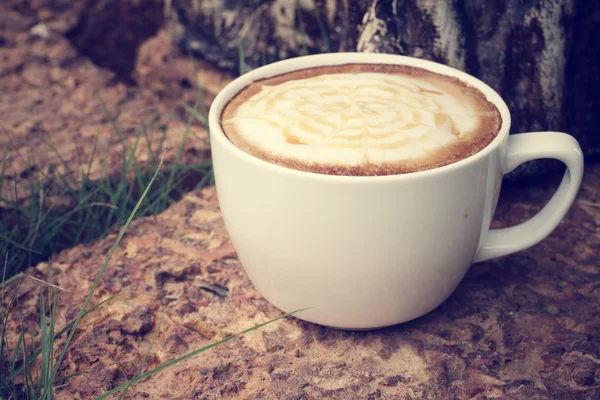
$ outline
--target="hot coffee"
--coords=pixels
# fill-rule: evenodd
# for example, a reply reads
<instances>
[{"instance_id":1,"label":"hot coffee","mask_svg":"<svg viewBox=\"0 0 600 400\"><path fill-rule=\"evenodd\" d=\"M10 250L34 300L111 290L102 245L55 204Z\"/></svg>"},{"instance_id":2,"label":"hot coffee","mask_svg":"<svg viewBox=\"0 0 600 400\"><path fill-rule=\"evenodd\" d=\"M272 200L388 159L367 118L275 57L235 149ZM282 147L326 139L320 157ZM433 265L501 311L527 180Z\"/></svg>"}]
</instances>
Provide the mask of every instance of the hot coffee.
<instances>
[{"instance_id":1,"label":"hot coffee","mask_svg":"<svg viewBox=\"0 0 600 400\"><path fill-rule=\"evenodd\" d=\"M299 170L332 175L392 175L433 169L459 161L476 153L488 145L498 134L502 121L499 111L481 92L456 78L437 74L420 68L387 64L347 64L334 66L322 66L291 72L254 82L237 94L225 107L221 117L221 124L228 139L239 148L256 157L275 164Z\"/></svg>"}]
</instances>

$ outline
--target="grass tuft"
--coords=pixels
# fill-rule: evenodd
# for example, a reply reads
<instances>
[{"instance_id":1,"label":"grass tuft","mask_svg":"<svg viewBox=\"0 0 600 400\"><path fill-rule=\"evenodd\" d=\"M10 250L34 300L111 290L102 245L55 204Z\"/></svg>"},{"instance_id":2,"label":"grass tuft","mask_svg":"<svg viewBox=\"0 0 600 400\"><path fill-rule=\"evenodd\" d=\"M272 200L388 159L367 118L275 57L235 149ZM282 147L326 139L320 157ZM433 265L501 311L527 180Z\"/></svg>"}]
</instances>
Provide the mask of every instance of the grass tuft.
<instances>
[{"instance_id":1,"label":"grass tuft","mask_svg":"<svg viewBox=\"0 0 600 400\"><path fill-rule=\"evenodd\" d=\"M100 282L100 280L105 271L112 256L116 250L126 231L149 191L159 172L163 162L164 158L162 158L151 180L139 199L119 233L107 256L105 261L97 275L95 280L70 330L64 346L52 371L50 377L52 382L53 381L64 358L78 326L96 289Z\"/></svg>"},{"instance_id":2,"label":"grass tuft","mask_svg":"<svg viewBox=\"0 0 600 400\"><path fill-rule=\"evenodd\" d=\"M89 302L112 254L133 218L157 214L179 199L185 192L213 183L211 163L191 165L181 163L184 146L191 130L192 121L200 115L197 111L198 104L185 107L195 113L189 116L182 140L168 170L162 168L166 151L167 130L163 129L159 142L150 140L146 123L142 123L132 146L127 145L113 117L101 97L97 95L99 101L116 137L122 148L122 171L114 176L107 173L106 157L104 161L104 174L100 179L92 180L92 166L101 152L99 148L99 132L95 137L89 160L83 161L81 149L77 147L77 173L69 174L70 167L51 141L45 137L44 143L59 162L55 178L50 177L46 171L38 169L31 154L23 155L15 145L9 132L2 128L2 132L12 145L12 156L27 164L28 180L25 184L15 176L8 176L7 169L9 154L5 154L0 163L0 257L4 261L2 269L0 315L0 399L50 399L55 385L66 383L69 377L57 377L61 364L82 318L111 299L107 299L90 308ZM30 266L46 260L61 250L105 236L116 226L122 226L120 234L76 318L60 330L56 327L55 318L60 287L20 272ZM40 284L39 303L39 341L37 348L32 329L27 329L20 310L21 304L16 302L21 285L28 278ZM8 349L7 328L10 314L15 315L14 304L19 305L18 316L21 331L13 348ZM135 156L138 149L145 141L152 165L141 166ZM54 342L67 333L67 338L63 346L56 355ZM4 197L8 187L13 198ZM198 95L201 102L203 93L199 87Z\"/></svg>"},{"instance_id":3,"label":"grass tuft","mask_svg":"<svg viewBox=\"0 0 600 400\"><path fill-rule=\"evenodd\" d=\"M8 364L8 376L4 374L0 375L0 398L15 399L27 399L50 400L57 384L61 384L73 375L65 377L58 377L58 373L81 320L92 311L111 299L106 300L91 308L87 308L114 253L157 178L163 162L162 158L152 178L134 207L120 231L94 281L79 312L74 320L56 334L54 332L56 324L56 313L59 291L55 285L48 285L44 282L40 282L39 304L40 332L40 347L35 350L35 343L32 332L31 343L31 356L27 348L25 336L26 330L23 323L22 313L20 311L21 331L12 359ZM220 345L241 335L286 317L294 313L283 315L196 350L144 373L139 375L158 335L164 316L164 310L163 315L141 364L131 380L99 396L96 400L100 400L122 391L120 398L122 398L131 386L153 375L214 347ZM2 354L6 341L6 334L5 330L12 302L17 297L18 285L13 291L13 295L5 315L2 316L3 323L2 338L0 352L0 362L4 364L5 358ZM55 340L68 331L67 337L57 358L54 354ZM44 290L53 291L53 300L51 305L46 306ZM17 368L18 361L16 355L19 351L20 346L22 350L22 365ZM2 292L2 299L4 300L6 285L3 281ZM24 383L20 383L15 380L22 374ZM26 275L22 274L18 286L25 280Z\"/></svg>"},{"instance_id":4,"label":"grass tuft","mask_svg":"<svg viewBox=\"0 0 600 400\"><path fill-rule=\"evenodd\" d=\"M146 125L143 121L134 144L129 148L102 97L96 95L122 148L122 172L114 176L107 173L107 158L103 162L104 174L101 179L92 180L92 166L98 153L99 132L95 137L90 159L85 162L80 147L76 147L80 176L59 171L71 171L66 162L50 140L43 140L62 164L55 180L42 170L38 170L31 154L26 157L20 153L6 130L2 129L18 156L28 167L28 185L19 184L17 176L7 176L8 153L4 155L0 164L0 259L4 260L2 272L0 314L0 400L51 400L54 392L67 384L70 378L87 372L82 370L66 376L59 376L63 362L81 321L90 313L116 297L110 297L88 307L113 254L134 218L160 213L187 191L214 183L212 165L181 165L181 157L193 120L197 119L207 127L207 122L203 91L197 81L198 76L195 70L198 100L194 106L182 105L189 115L182 141L178 148L170 169L162 170L166 150L165 143L167 131L163 130L158 146L154 148ZM64 249L104 236L116 226L121 226L119 233L96 277L76 317L58 331L56 317L60 294L64 289L21 272L27 267L49 259L54 254ZM258 329L302 310L283 315L230 336L140 374L159 334L164 318L164 311L142 361L132 379L95 399L100 400L120 393L119 399L123 399L132 385L181 362L251 331ZM33 322L23 319L22 303L18 301L21 286L28 278L39 284L39 335L25 323ZM151 165L140 166L135 156L137 149L144 141L151 156ZM11 314L19 323L14 348L9 348L7 327ZM238 49L240 74L246 72L243 47L241 41ZM307 53L302 13L297 16L303 35L303 46ZM4 196L5 188L10 188L13 199ZM65 335L64 342L57 353L57 342ZM67 204L56 204L55 199L68 199ZM19 197L19 189L25 190L25 197Z\"/></svg>"},{"instance_id":5,"label":"grass tuft","mask_svg":"<svg viewBox=\"0 0 600 400\"><path fill-rule=\"evenodd\" d=\"M102 98L98 96L104 111L122 148L123 171L114 175L105 174L99 179L93 180L91 176L93 163L98 156L98 133L95 137L90 159L84 162L78 149L80 167L77 173L57 172L58 177L54 179L42 170L38 170L32 157L27 158L13 145L15 155L29 166L28 170L34 171L27 184L18 181L17 177L7 176L7 154L0 165L0 259L7 258L6 281L12 281L14 276L28 267L47 260L62 250L103 237L114 227L123 225L139 197L152 178L150 171L156 170L161 156L166 151L165 142L167 131L163 130L161 140L152 142L147 132L146 125L142 124L134 144L128 147ZM186 192L212 183L212 168L210 163L190 165L181 163L184 146L189 137L193 118L206 123L206 118L197 111L198 103L193 106L185 105L186 110L194 113L187 122L183 137L169 169L162 170L138 210L137 217L153 215L162 212ZM135 156L137 150L145 142L150 154L150 165L141 166ZM45 140L51 153L55 154L60 164L56 171L69 171L68 165L50 140ZM2 195L10 186L13 200ZM13 142L9 132L3 129L4 134Z\"/></svg>"}]
</instances>

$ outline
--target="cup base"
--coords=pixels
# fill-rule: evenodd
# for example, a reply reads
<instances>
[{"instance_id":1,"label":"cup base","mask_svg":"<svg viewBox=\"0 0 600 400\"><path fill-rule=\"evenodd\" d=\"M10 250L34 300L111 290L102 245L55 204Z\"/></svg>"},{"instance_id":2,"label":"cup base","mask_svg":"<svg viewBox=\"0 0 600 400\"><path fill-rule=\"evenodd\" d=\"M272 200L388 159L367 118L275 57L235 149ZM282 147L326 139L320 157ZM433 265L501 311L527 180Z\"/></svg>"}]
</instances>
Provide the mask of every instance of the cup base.
<instances>
[{"instance_id":1,"label":"cup base","mask_svg":"<svg viewBox=\"0 0 600 400\"><path fill-rule=\"evenodd\" d=\"M312 317L308 316L304 318L302 315L315 310L310 308L299 311L286 309L288 308L281 307L257 289L268 302L276 308L284 313L293 313L290 316L299 320L313 324L323 326L329 328L347 331L363 332L364 331L373 331L390 327L406 323L424 316L439 307L446 299L441 302L430 309L411 316L406 318L399 318L393 321L371 324L367 326L361 326L361 324L333 324L325 322L326 318Z\"/></svg>"}]
</instances>

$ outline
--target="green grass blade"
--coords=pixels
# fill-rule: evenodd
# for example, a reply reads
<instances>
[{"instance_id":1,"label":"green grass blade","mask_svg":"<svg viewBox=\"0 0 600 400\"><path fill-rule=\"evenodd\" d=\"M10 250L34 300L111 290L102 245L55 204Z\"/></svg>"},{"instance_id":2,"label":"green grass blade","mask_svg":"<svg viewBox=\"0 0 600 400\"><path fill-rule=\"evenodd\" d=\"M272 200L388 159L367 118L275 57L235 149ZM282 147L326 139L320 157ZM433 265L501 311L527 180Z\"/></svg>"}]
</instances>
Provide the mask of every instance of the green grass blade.
<instances>
[{"instance_id":1,"label":"green grass blade","mask_svg":"<svg viewBox=\"0 0 600 400\"><path fill-rule=\"evenodd\" d=\"M17 297L19 289L24 280L24 276L19 282L14 290L14 291L5 310L6 314L2 316L2 322L0 346L0 360L4 360L5 345L6 337L6 330L8 323L8 318L10 314L13 305ZM11 382L12 378L9 377L8 379L5 378L5 374L2 368L0 368L0 383L5 384L5 382ZM3 292L4 294L4 287Z\"/></svg>"},{"instance_id":2,"label":"green grass blade","mask_svg":"<svg viewBox=\"0 0 600 400\"><path fill-rule=\"evenodd\" d=\"M14 349L14 352L9 364L8 374L11 375L15 368L19 354L19 350L21 349L23 343L24 337L24 333L21 331ZM2 392L4 392L4 386L10 387L12 393L11 393L14 399L16 396L14 385L10 385L10 380L7 385L4 385L3 382L0 382L0 397ZM10 396L9 394L9 398L11 398Z\"/></svg>"},{"instance_id":3,"label":"green grass blade","mask_svg":"<svg viewBox=\"0 0 600 400\"><path fill-rule=\"evenodd\" d=\"M39 254L43 254L30 248L25 246L21 245L9 237L5 236L4 234L0 233L0 238L8 243L9 243L18 248L26 251L32 253Z\"/></svg>"},{"instance_id":4,"label":"green grass blade","mask_svg":"<svg viewBox=\"0 0 600 400\"><path fill-rule=\"evenodd\" d=\"M46 194L47 193L43 191L42 187L40 190L40 198L39 209L37 215L37 222L35 226L30 234L29 247L33 247L36 238L39 232L39 229L42 222L43 212L43 205L45 200Z\"/></svg>"},{"instance_id":5,"label":"green grass blade","mask_svg":"<svg viewBox=\"0 0 600 400\"><path fill-rule=\"evenodd\" d=\"M149 209L158 209L160 206L159 202L163 201L168 202L171 193L166 191L162 191L158 194L157 198L152 201L148 206ZM201 188L205 186L210 183L210 171L203 171L203 176L200 180L196 186L196 188ZM173 184L173 187L178 187L183 182L186 177L183 173Z\"/></svg>"},{"instance_id":6,"label":"green grass blade","mask_svg":"<svg viewBox=\"0 0 600 400\"><path fill-rule=\"evenodd\" d=\"M0 181L0 195L2 194L3 184L4 186L5 172L7 158L7 155L4 155L4 157L1 164Z\"/></svg>"},{"instance_id":7,"label":"green grass blade","mask_svg":"<svg viewBox=\"0 0 600 400\"><path fill-rule=\"evenodd\" d=\"M113 129L117 136L123 148L123 160L127 159L126 158L127 148L122 134L116 123L116 121L114 117L108 109L106 104L100 95L98 91L95 91L95 94L98 99L105 114L108 119L112 129Z\"/></svg>"},{"instance_id":8,"label":"green grass blade","mask_svg":"<svg viewBox=\"0 0 600 400\"><path fill-rule=\"evenodd\" d=\"M38 377L38 393L42 391L42 386L44 389L44 394L47 387L48 371L49 348L48 335L46 321L46 313L44 297L43 293L43 289L44 288L40 287L40 296L39 294L40 304L39 312L40 314L40 327L41 341L42 357L41 376Z\"/></svg>"},{"instance_id":9,"label":"green grass blade","mask_svg":"<svg viewBox=\"0 0 600 400\"><path fill-rule=\"evenodd\" d=\"M27 399L34 399L31 393L32 387L33 387L32 382L30 379L31 374L29 369L29 365L24 365L24 377L25 381L26 395ZM19 316L20 320L21 332L24 335L25 330L22 313L22 307L19 303ZM27 359L27 342L24 338L22 349L23 347L23 356L22 354L23 359ZM9 380L12 382L12 379Z\"/></svg>"},{"instance_id":10,"label":"green grass blade","mask_svg":"<svg viewBox=\"0 0 600 400\"><path fill-rule=\"evenodd\" d=\"M77 197L76 193L75 188L73 188L71 183L67 178L67 173L58 173L58 176L61 180L64 186L63 186L65 193L69 195L76 203ZM64 167L65 167L65 171L68 171L68 166L70 165L63 157L56 147L53 145L51 140L46 139L46 134L42 135L42 139L46 145L50 147Z\"/></svg>"},{"instance_id":11,"label":"green grass blade","mask_svg":"<svg viewBox=\"0 0 600 400\"><path fill-rule=\"evenodd\" d=\"M14 370L10 375L8 379L10 381L14 380L17 375L24 371L26 365L32 364L35 360L41 353L41 349L38 349L32 354L28 357L24 358L24 362L22 366ZM108 298L98 303L85 312L83 316L85 316L104 304L110 301L119 295L115 295ZM72 321L57 333L55 334L53 339L56 340L66 332L73 326L75 321Z\"/></svg>"},{"instance_id":12,"label":"green grass blade","mask_svg":"<svg viewBox=\"0 0 600 400\"><path fill-rule=\"evenodd\" d=\"M90 313L101 306L117 297L119 294L111 296L110 297L102 301L101 301L86 311L83 315L84 316L88 315ZM72 321L68 324L62 329L57 333L55 334L54 338L57 339L69 329L72 327L75 322L76 321Z\"/></svg>"},{"instance_id":13,"label":"green grass blade","mask_svg":"<svg viewBox=\"0 0 600 400\"><path fill-rule=\"evenodd\" d=\"M89 204L80 206L63 214L60 219L57 219L53 225L49 227L50 229L47 233L48 236L54 238L64 227L64 225L69 224L69 217L78 212L95 207L105 207L111 209L111 210L118 209L118 207L115 207L109 204L95 203L91 203Z\"/></svg>"},{"instance_id":14,"label":"green grass blade","mask_svg":"<svg viewBox=\"0 0 600 400\"><path fill-rule=\"evenodd\" d=\"M21 332L18 338L17 343L15 346L14 352L10 363L9 374L12 374L12 371L14 371L14 367L16 364L19 352L20 347L21 349L23 338L24 340L24 336L23 332Z\"/></svg>"},{"instance_id":15,"label":"green grass blade","mask_svg":"<svg viewBox=\"0 0 600 400\"><path fill-rule=\"evenodd\" d=\"M174 176L178 168L180 159L183 152L184 146L188 136L194 118L191 114L186 124L184 134L176 155L173 166L171 169L168 179L167 178L166 192L170 192L172 187L173 183ZM194 103L193 110L197 110L197 103Z\"/></svg>"},{"instance_id":16,"label":"green grass blade","mask_svg":"<svg viewBox=\"0 0 600 400\"><path fill-rule=\"evenodd\" d=\"M110 112L104 101L97 91L95 96L97 96L104 112L108 119L113 130L122 146L123 168L122 178L117 186L116 190L111 193L110 198L110 203L115 204L119 198L126 197L122 195L127 185L127 177L129 173L130 166L131 166L129 157L127 155L127 147L122 134L116 123L114 116ZM109 230L114 217L114 211L110 210L106 219L107 223L104 230L107 231ZM105 169L104 173L107 179L109 178L107 171L107 166L105 162L104 169ZM122 213L120 218L118 220L122 219ZM109 183L108 187L110 187Z\"/></svg>"},{"instance_id":17,"label":"green grass blade","mask_svg":"<svg viewBox=\"0 0 600 400\"><path fill-rule=\"evenodd\" d=\"M58 291L54 288L54 295L49 324L48 337L48 342L49 347L46 371L51 371L54 357L54 333L56 318L56 310L58 302ZM48 375L44 389L44 395L47 400L52 400L53 387L54 383ZM48 288L49 293L51 288Z\"/></svg>"},{"instance_id":18,"label":"green grass blade","mask_svg":"<svg viewBox=\"0 0 600 400\"><path fill-rule=\"evenodd\" d=\"M141 168L137 162L137 159L136 162L134 166L135 170L135 175L137 186L137 190L141 192L145 187L145 185L143 181L143 173ZM140 130L140 134L143 135L147 143L148 137L148 136L146 132L146 128L145 123L142 122L142 125ZM150 155L151 153L151 148L148 150ZM132 184L132 188L136 186Z\"/></svg>"},{"instance_id":19,"label":"green grass blade","mask_svg":"<svg viewBox=\"0 0 600 400\"><path fill-rule=\"evenodd\" d=\"M157 151L154 153L158 155L163 153L164 152L165 144L166 143L168 130L166 129L161 129L162 134L159 142ZM153 166L157 166L160 160L158 156L157 158L153 159Z\"/></svg>"},{"instance_id":20,"label":"green grass blade","mask_svg":"<svg viewBox=\"0 0 600 400\"><path fill-rule=\"evenodd\" d=\"M2 285L0 286L1 290L1 297L2 303L0 304L4 305L5 295L5 291L4 289L7 284L6 281L6 273L8 265L8 251L5 255L5 258L3 268L2 281Z\"/></svg>"},{"instance_id":21,"label":"green grass blade","mask_svg":"<svg viewBox=\"0 0 600 400\"><path fill-rule=\"evenodd\" d=\"M0 338L0 366L4 359L4 348L8 346L5 335L5 329L8 319L8 311L6 316L0 314L0 320L3 320L2 335ZM4 307L5 301L5 288L6 272L8 264L8 251L5 256L2 279L1 296L2 301L1 306ZM3 385L4 373L0 367L0 387Z\"/></svg>"},{"instance_id":22,"label":"green grass blade","mask_svg":"<svg viewBox=\"0 0 600 400\"><path fill-rule=\"evenodd\" d=\"M83 375L87 373L87 371L83 371L79 372L76 372L63 377L59 378L54 381L54 385L57 385L61 383L65 382L69 379L73 377Z\"/></svg>"},{"instance_id":23,"label":"green grass blade","mask_svg":"<svg viewBox=\"0 0 600 400\"><path fill-rule=\"evenodd\" d=\"M149 191L160 170L161 167L164 160L164 155L150 182L141 196L122 229L110 250L108 255L105 261L97 275L95 280L85 300L81 309L76 318L67 338L64 346L59 356L51 375L51 380L53 381L64 358L67 350L72 340L76 330L95 291L100 282L100 280L111 258L119 244L136 213Z\"/></svg>"},{"instance_id":24,"label":"green grass blade","mask_svg":"<svg viewBox=\"0 0 600 400\"><path fill-rule=\"evenodd\" d=\"M82 239L85 232L86 234L86 229L90 229L88 227L88 222L90 219L94 214L95 213L91 211L89 212L85 212L84 215L83 220L78 220L78 222L77 227L78 225L77 233L73 241L73 244L77 244L82 242ZM83 213L78 213L76 214L80 215Z\"/></svg>"},{"instance_id":25,"label":"green grass blade","mask_svg":"<svg viewBox=\"0 0 600 400\"><path fill-rule=\"evenodd\" d=\"M154 163L154 153L152 149L152 142L151 137L148 133L148 130L144 121L142 121L141 124L141 128L145 141L147 150L149 155L152 156L153 160L152 162Z\"/></svg>"},{"instance_id":26,"label":"green grass blade","mask_svg":"<svg viewBox=\"0 0 600 400\"><path fill-rule=\"evenodd\" d=\"M142 134L141 130L137 137L133 147L131 148L127 163L124 169L124 174L121 182L123 185L123 190L127 189L127 176L130 169L133 165L134 170L138 166L137 161L135 157L135 153L139 144ZM131 184L126 192L126 195L122 197L120 212L119 216L118 221L123 221L125 218L127 211L128 211L126 206L132 196L135 185Z\"/></svg>"},{"instance_id":27,"label":"green grass blade","mask_svg":"<svg viewBox=\"0 0 600 400\"><path fill-rule=\"evenodd\" d=\"M186 104L182 102L181 104L184 109L191 115L206 126L207 128L208 124L208 121L206 117L200 114L193 108Z\"/></svg>"},{"instance_id":28,"label":"green grass blade","mask_svg":"<svg viewBox=\"0 0 600 400\"><path fill-rule=\"evenodd\" d=\"M225 343L235 338L252 331L258 329L294 314L306 310L306 308L285 314L260 324L254 326L241 332L231 335L219 341L206 346L166 363L139 376L134 378L128 382L113 389L96 398L95 400L102 400L122 390L126 387L130 386L172 366L210 349Z\"/></svg>"},{"instance_id":29,"label":"green grass blade","mask_svg":"<svg viewBox=\"0 0 600 400\"><path fill-rule=\"evenodd\" d=\"M14 193L15 205L14 210L16 214L16 221L17 223L15 227L16 228L22 224L21 217L21 207L18 200L19 199L18 194L17 177L15 173L14 184Z\"/></svg>"}]
</instances>

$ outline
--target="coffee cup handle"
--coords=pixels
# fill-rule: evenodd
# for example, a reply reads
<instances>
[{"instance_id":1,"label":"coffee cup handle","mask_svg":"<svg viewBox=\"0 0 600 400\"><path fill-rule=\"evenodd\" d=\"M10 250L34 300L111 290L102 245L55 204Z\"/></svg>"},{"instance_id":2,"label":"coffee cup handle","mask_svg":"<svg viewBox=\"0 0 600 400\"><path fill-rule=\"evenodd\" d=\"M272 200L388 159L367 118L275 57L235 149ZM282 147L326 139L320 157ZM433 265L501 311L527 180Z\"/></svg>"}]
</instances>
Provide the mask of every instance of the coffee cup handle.
<instances>
[{"instance_id":1,"label":"coffee cup handle","mask_svg":"<svg viewBox=\"0 0 600 400\"><path fill-rule=\"evenodd\" d=\"M550 158L562 161L567 168L559 187L548 203L532 218L516 226L500 229L492 229L488 232L487 237L475 255L474 262L479 262L506 255L531 247L545 238L555 229L566 214L574 201L583 177L583 155L579 144L575 138L565 133L555 132L534 132L509 136L507 149L502 169L503 174L508 173L524 162L544 158Z\"/></svg>"}]
</instances>

